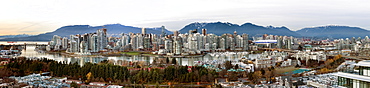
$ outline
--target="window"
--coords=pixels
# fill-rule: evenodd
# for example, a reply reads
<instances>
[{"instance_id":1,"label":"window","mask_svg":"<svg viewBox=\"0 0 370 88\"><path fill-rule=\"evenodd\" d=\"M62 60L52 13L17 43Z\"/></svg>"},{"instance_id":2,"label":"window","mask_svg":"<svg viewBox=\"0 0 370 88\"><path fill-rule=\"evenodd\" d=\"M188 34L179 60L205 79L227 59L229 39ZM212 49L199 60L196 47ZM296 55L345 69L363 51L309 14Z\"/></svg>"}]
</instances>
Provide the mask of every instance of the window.
<instances>
[{"instance_id":1,"label":"window","mask_svg":"<svg viewBox=\"0 0 370 88\"><path fill-rule=\"evenodd\" d=\"M350 84L346 87L353 87L354 86L353 83L354 80L352 79L345 78L347 82L347 84Z\"/></svg>"},{"instance_id":2,"label":"window","mask_svg":"<svg viewBox=\"0 0 370 88\"><path fill-rule=\"evenodd\" d=\"M359 75L364 75L363 72L364 69L361 65L359 68Z\"/></svg>"},{"instance_id":3,"label":"window","mask_svg":"<svg viewBox=\"0 0 370 88\"><path fill-rule=\"evenodd\" d=\"M369 68L365 67L363 69L363 74L364 76L368 76L368 70L367 69Z\"/></svg>"},{"instance_id":4,"label":"window","mask_svg":"<svg viewBox=\"0 0 370 88\"><path fill-rule=\"evenodd\" d=\"M349 87L353 84L349 81L352 81L350 79L342 77L338 77L338 85L346 87Z\"/></svg>"},{"instance_id":5,"label":"window","mask_svg":"<svg viewBox=\"0 0 370 88\"><path fill-rule=\"evenodd\" d=\"M362 80L360 86L361 84L361 88L368 88L367 82L363 81Z\"/></svg>"},{"instance_id":6,"label":"window","mask_svg":"<svg viewBox=\"0 0 370 88\"><path fill-rule=\"evenodd\" d=\"M370 76L370 67L365 68L367 69L367 76Z\"/></svg>"},{"instance_id":7,"label":"window","mask_svg":"<svg viewBox=\"0 0 370 88\"><path fill-rule=\"evenodd\" d=\"M355 80L354 79L352 84L354 85L351 87L356 88L360 88L358 87L357 86L357 81Z\"/></svg>"}]
</instances>

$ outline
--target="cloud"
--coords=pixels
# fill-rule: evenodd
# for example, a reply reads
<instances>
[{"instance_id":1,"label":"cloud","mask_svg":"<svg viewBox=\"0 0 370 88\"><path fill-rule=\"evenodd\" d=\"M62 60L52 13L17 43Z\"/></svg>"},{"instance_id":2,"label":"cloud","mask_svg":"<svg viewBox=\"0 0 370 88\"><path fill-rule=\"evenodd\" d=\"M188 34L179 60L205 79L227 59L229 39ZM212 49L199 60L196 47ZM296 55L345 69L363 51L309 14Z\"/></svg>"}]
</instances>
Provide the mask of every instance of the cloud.
<instances>
[{"instance_id":1,"label":"cloud","mask_svg":"<svg viewBox=\"0 0 370 88\"><path fill-rule=\"evenodd\" d=\"M53 31L57 28L61 26L59 25L57 25L52 22L44 21L24 21L18 20L14 21L4 20L0 20L0 31L3 31L0 34L1 35L8 35L25 34L37 34L49 32Z\"/></svg>"},{"instance_id":2,"label":"cloud","mask_svg":"<svg viewBox=\"0 0 370 88\"><path fill-rule=\"evenodd\" d=\"M114 1L98 0L46 0L11 0L0 4L0 11L7 14L0 14L0 30L7 30L11 33L27 32L38 33L49 31L52 31L62 26L69 25L77 25L81 24L94 25L100 25L118 23L131 26L148 27L157 27L163 25L172 30L178 30L192 22L217 22L215 21L228 22L238 24L242 24L246 22L251 22L259 25L266 26L270 25L277 26L287 26L293 30L297 30L304 27L331 24L336 24L362 27L370 30L370 26L366 23L370 23L370 9L369 0L289 0L154 0L118 0ZM23 23L26 22L34 22L32 23ZM42 23L42 22L47 21L49 22Z\"/></svg>"}]
</instances>

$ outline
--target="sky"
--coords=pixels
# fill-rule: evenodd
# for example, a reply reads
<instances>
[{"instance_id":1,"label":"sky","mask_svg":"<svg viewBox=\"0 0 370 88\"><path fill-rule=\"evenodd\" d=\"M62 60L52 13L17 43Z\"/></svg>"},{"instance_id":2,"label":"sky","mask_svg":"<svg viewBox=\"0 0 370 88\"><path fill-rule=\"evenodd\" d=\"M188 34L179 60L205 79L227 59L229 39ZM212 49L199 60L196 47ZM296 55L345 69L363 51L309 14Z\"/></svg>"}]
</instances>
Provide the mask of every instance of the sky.
<instances>
[{"instance_id":1,"label":"sky","mask_svg":"<svg viewBox=\"0 0 370 88\"><path fill-rule=\"evenodd\" d=\"M360 27L366 29L370 29L370 0L0 0L0 35L31 34L37 34L51 32L63 26L72 25L87 25L98 26L108 24L114 24L118 23L123 25L139 27L158 27L163 26L172 31L179 30L188 24L195 22L228 22L241 25L247 22L263 26L285 26L294 31L298 30L305 27L310 27L330 25L338 25Z\"/></svg>"}]
</instances>

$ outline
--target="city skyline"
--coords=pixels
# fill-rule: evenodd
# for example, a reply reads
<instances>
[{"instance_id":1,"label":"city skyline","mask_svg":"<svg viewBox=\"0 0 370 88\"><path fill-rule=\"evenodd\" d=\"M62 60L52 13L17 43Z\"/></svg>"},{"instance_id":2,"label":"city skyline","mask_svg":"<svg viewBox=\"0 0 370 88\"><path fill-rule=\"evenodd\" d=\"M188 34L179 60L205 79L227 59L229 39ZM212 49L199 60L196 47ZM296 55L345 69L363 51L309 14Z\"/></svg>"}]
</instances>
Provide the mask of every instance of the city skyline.
<instances>
[{"instance_id":1,"label":"city skyline","mask_svg":"<svg viewBox=\"0 0 370 88\"><path fill-rule=\"evenodd\" d=\"M39 34L53 31L63 26L70 25L91 25L96 26L101 25L118 23L130 26L143 27L159 27L163 25L167 28L172 31L181 29L184 26L193 22L215 22L219 21L224 22L229 22L241 25L241 24L249 22L264 26L272 25L273 26L285 26L294 31L306 27L329 25L339 25L360 27L366 29L370 29L370 27L366 23L370 21L368 6L369 1L361 0L348 1L342 0L329 0L325 1L313 0L307 0L299 1L293 0L275 1L271 0L263 1L219 0L215 1L211 0L193 1L169 1L165 0L157 1L74 1L65 0L61 1L48 1L34 0L30 1L22 0L17 0L13 1L7 1L0 6L2 11L5 13L0 15L0 30L2 31L1 35L28 34Z\"/></svg>"}]
</instances>

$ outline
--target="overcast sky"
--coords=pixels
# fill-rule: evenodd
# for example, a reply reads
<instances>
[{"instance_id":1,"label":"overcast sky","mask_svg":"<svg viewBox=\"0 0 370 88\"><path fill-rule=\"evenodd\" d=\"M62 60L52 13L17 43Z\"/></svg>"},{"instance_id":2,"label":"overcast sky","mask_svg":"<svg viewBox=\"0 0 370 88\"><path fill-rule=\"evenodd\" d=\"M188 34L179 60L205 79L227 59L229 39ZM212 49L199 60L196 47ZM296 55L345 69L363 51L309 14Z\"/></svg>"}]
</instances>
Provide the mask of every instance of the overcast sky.
<instances>
[{"instance_id":1,"label":"overcast sky","mask_svg":"<svg viewBox=\"0 0 370 88\"><path fill-rule=\"evenodd\" d=\"M242 24L248 22L263 26L285 26L293 30L298 30L305 27L309 27L329 25L341 25L359 27L366 29L370 29L370 0L5 0L0 2L0 35L17 34L36 34L54 31L60 27L68 25L89 25L98 26L106 24L113 24L118 23L129 26L144 27L159 27L163 25L170 30L178 30L188 24L195 22L228 22L241 25Z\"/></svg>"}]
</instances>

